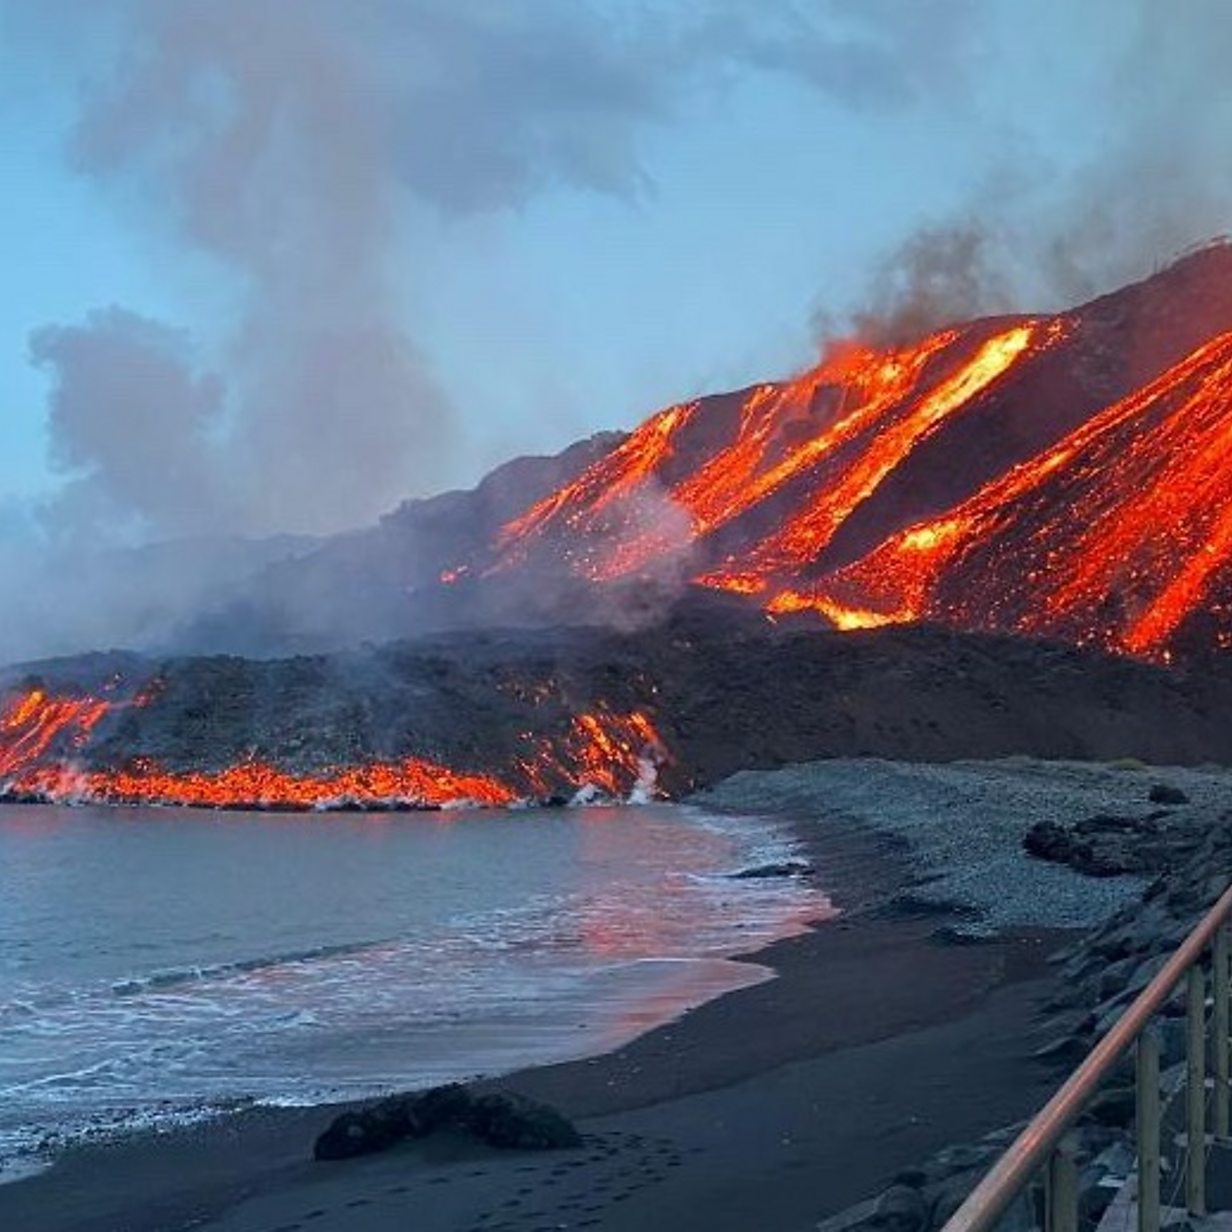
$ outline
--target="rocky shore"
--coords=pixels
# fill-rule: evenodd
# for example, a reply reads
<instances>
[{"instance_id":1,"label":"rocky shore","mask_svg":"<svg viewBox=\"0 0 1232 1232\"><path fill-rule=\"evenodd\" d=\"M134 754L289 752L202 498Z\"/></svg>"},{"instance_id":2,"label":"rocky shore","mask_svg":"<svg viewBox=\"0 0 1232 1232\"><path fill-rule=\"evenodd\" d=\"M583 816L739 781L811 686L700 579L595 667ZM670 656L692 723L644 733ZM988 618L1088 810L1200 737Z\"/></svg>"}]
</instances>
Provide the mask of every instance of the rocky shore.
<instances>
[{"instance_id":1,"label":"rocky shore","mask_svg":"<svg viewBox=\"0 0 1232 1232\"><path fill-rule=\"evenodd\" d=\"M1056 971L1036 1009L1036 1027L1045 1037L1034 1053L1040 1063L1071 1067L1107 1032L1228 886L1232 871L1232 776L1224 771L1119 765L1055 764L1015 759L1001 763L940 766L850 762L796 767L771 775L737 776L707 796L708 803L739 807L757 793L766 811L820 810L850 820L854 815L905 844L921 867L916 884L899 892L900 905L956 909L963 921L952 937L991 937L1010 923L1057 921L1094 924L1049 959ZM973 1141L951 1146L898 1173L880 1193L823 1221L825 1232L930 1232L941 1227L1026 1122L1022 1119ZM1125 1057L1069 1136L1079 1165L1081 1226L1094 1227L1134 1165L1134 1059ZM1181 989L1156 1022L1163 1072L1184 1062L1186 1045ZM1036 1226L1042 1195L1032 1191L1018 1204L1014 1226Z\"/></svg>"}]
</instances>

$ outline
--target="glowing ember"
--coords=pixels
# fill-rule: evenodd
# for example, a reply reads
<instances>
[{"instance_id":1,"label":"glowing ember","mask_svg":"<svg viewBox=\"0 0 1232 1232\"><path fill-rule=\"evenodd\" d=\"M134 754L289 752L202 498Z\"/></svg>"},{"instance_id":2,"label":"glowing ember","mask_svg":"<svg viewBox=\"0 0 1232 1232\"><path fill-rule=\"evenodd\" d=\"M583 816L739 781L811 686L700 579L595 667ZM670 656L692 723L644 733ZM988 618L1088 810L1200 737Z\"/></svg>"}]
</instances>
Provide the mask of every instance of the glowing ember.
<instances>
[{"instance_id":1,"label":"glowing ember","mask_svg":"<svg viewBox=\"0 0 1232 1232\"><path fill-rule=\"evenodd\" d=\"M97 723L112 709L132 703L52 696L42 690L33 690L15 697L0 714L0 794L79 802L179 805L210 808L247 807L273 808L507 806L532 796L589 788L613 797L623 797L651 785L655 764L666 757L664 746L650 718L639 711L623 714L604 707L575 717L562 738L525 736L533 751L501 776L462 772L426 758L410 757L395 762L379 761L317 773L293 773L257 756L217 771L169 771L149 758L135 758L121 770L82 766L79 760Z\"/></svg>"}]
</instances>

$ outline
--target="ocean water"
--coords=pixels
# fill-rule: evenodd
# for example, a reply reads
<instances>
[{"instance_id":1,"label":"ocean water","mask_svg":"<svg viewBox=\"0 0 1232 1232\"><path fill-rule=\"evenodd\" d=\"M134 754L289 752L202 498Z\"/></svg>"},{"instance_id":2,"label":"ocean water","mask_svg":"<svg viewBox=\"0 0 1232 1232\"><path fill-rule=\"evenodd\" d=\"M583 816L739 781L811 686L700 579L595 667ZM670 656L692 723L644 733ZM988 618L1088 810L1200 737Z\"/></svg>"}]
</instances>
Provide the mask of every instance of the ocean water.
<instances>
[{"instance_id":1,"label":"ocean water","mask_svg":"<svg viewBox=\"0 0 1232 1232\"><path fill-rule=\"evenodd\" d=\"M647 806L422 814L238 814L180 810L0 807L0 1179L13 1174L38 1144L119 1127L162 1123L248 1102L298 1103L357 1096L581 1056L609 1049L715 995L769 977L764 968L728 960L830 913L821 889L792 879L731 879L733 870L791 855L791 838L772 822L651 804Z\"/></svg>"}]
</instances>

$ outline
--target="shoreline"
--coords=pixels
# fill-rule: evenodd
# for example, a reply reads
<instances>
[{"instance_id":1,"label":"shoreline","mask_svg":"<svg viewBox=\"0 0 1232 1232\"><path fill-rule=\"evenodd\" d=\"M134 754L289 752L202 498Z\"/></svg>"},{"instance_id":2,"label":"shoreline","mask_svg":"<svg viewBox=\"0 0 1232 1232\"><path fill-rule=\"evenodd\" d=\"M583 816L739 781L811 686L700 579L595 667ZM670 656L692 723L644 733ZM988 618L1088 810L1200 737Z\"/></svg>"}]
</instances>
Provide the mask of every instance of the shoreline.
<instances>
[{"instance_id":1,"label":"shoreline","mask_svg":"<svg viewBox=\"0 0 1232 1232\"><path fill-rule=\"evenodd\" d=\"M311 1163L311 1143L342 1105L246 1110L200 1125L72 1148L39 1175L0 1186L0 1223L46 1232L165 1232L194 1225L255 1232L299 1226L380 1231L403 1226L410 1210L420 1228L640 1227L671 1215L671 1227L687 1227L696 1207L706 1228L747 1226L753 1214L731 1194L717 1211L708 1192L738 1165L740 1191L776 1190L756 1219L766 1230L833 1213L931 1150L977 1135L1028 1112L1052 1084L1044 1066L1030 1060L1025 1024L1050 974L1044 958L1072 933L1026 929L976 945L953 945L935 935L949 916L890 905L916 879L903 843L858 824L821 827L797 820L791 833L842 916L731 960L771 969L775 977L717 997L603 1055L520 1071L489 1083L547 1101L577 1120L587 1139L587 1155L502 1153L435 1140L340 1165ZM963 1109L944 1107L946 1056L986 1064L991 1074ZM853 1133L851 1101L827 1099L827 1090L858 1086L863 1074L871 1105L856 1116L877 1147ZM544 1193L526 1195L526 1179L544 1173ZM772 1100L767 1091L786 1082L788 1089Z\"/></svg>"}]
</instances>

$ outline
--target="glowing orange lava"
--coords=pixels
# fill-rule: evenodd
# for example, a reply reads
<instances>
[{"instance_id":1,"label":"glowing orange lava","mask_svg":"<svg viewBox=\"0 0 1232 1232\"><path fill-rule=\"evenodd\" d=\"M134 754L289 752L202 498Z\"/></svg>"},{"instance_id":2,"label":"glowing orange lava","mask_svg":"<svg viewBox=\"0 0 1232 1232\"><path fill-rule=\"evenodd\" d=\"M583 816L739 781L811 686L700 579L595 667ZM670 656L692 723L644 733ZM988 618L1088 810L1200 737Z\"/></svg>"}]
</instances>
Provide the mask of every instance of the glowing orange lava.
<instances>
[{"instance_id":1,"label":"glowing orange lava","mask_svg":"<svg viewBox=\"0 0 1232 1232\"><path fill-rule=\"evenodd\" d=\"M743 395L732 417L729 401L694 403L660 412L576 480L544 498L501 530L494 571L524 562L532 550L544 550L573 573L599 582L635 573L746 516L802 479L808 487L762 540L696 579L704 584L748 594L764 589L770 576L811 563L832 539L835 530L939 424L976 400L1024 354L1056 338L1060 326L1022 320L980 340L953 328L939 331L910 346L879 349L852 343L832 353L814 368L786 383L759 385ZM700 432L710 448L699 453L693 443Z\"/></svg>"},{"instance_id":2,"label":"glowing orange lava","mask_svg":"<svg viewBox=\"0 0 1232 1232\"><path fill-rule=\"evenodd\" d=\"M883 425L856 458L831 483L818 487L812 499L797 510L741 562L742 571L767 576L811 564L828 545L836 532L857 506L867 499L908 454L948 416L962 408L1008 370L1031 343L1036 327L1025 323L986 340L973 357L925 395L909 403L893 421Z\"/></svg>"},{"instance_id":3,"label":"glowing orange lava","mask_svg":"<svg viewBox=\"0 0 1232 1232\"><path fill-rule=\"evenodd\" d=\"M1232 332L1212 339L1141 389L1104 409L1055 445L994 480L943 517L899 532L854 564L822 578L787 602L819 609L848 606L866 609L870 623L923 620L1059 637L1149 657L1168 658L1168 639L1203 603L1214 577L1232 567Z\"/></svg>"},{"instance_id":4,"label":"glowing orange lava","mask_svg":"<svg viewBox=\"0 0 1232 1232\"><path fill-rule=\"evenodd\" d=\"M581 537L587 532L595 533L597 546L609 555L611 546L603 538L619 537L630 518L636 519L637 510L627 506L636 499L642 486L672 455L676 436L697 411L697 402L671 407L651 417L614 449L587 468L579 478L546 497L504 527L497 542L501 555L492 569L501 570L524 559L530 541L553 532L576 536L577 550L569 557L573 571L596 580L607 572L604 566L596 563Z\"/></svg>"},{"instance_id":5,"label":"glowing orange lava","mask_svg":"<svg viewBox=\"0 0 1232 1232\"><path fill-rule=\"evenodd\" d=\"M87 696L78 698L49 696L44 689L32 689L16 698L0 715L0 776L6 777L38 761L56 746L81 747L97 724L111 709L112 703Z\"/></svg>"},{"instance_id":6,"label":"glowing orange lava","mask_svg":"<svg viewBox=\"0 0 1232 1232\"><path fill-rule=\"evenodd\" d=\"M789 384L759 386L743 405L738 437L731 445L717 452L707 463L673 490L673 497L692 513L697 534L705 533L739 516L796 476L856 438L915 388L928 362L956 341L956 331L942 331L911 347L881 352L868 347L850 346ZM835 407L804 439L790 440L784 429L808 417L819 394L828 389L835 393Z\"/></svg>"},{"instance_id":7,"label":"glowing orange lava","mask_svg":"<svg viewBox=\"0 0 1232 1232\"><path fill-rule=\"evenodd\" d=\"M662 740L649 717L640 711L622 713L603 707L574 717L563 737L525 737L533 751L500 776L462 772L424 757L366 763L314 773L294 773L256 756L222 769L171 772L149 758L135 758L118 770L83 766L80 760L94 728L111 709L132 703L102 701L92 697L57 697L37 688L16 696L0 714L0 795L65 801L231 808L255 807L288 809L401 806L431 808L465 805L499 807L568 787L575 791L588 787L611 797L625 797L653 778L653 765L667 757Z\"/></svg>"},{"instance_id":8,"label":"glowing orange lava","mask_svg":"<svg viewBox=\"0 0 1232 1232\"><path fill-rule=\"evenodd\" d=\"M519 763L521 774L541 795L552 780L564 779L579 789L589 787L611 796L625 796L638 788L651 789L654 766L668 759L665 745L651 719L643 712L615 713L601 705L597 710L575 716L564 739L537 741L534 753Z\"/></svg>"}]
</instances>

